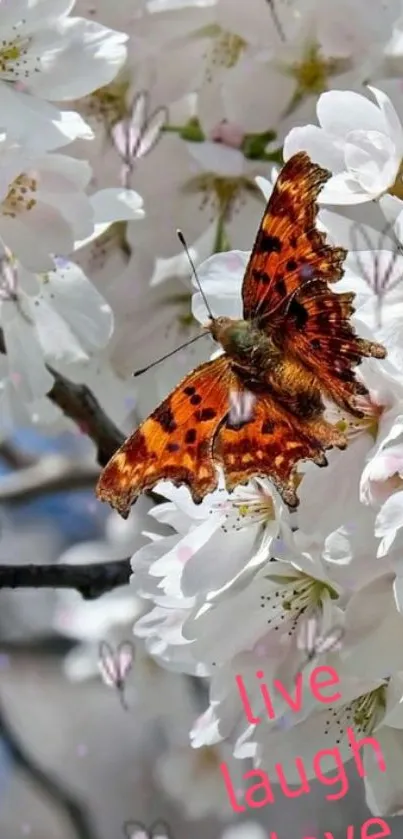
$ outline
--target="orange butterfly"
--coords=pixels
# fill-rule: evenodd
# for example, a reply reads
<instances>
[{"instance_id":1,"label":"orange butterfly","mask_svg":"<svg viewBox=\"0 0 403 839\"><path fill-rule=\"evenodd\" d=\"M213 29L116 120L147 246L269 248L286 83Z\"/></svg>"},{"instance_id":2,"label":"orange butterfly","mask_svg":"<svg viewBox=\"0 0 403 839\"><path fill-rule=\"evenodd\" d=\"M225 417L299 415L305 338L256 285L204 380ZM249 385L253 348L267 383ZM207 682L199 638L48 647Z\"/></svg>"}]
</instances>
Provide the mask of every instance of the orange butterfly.
<instances>
[{"instance_id":1,"label":"orange butterfly","mask_svg":"<svg viewBox=\"0 0 403 839\"><path fill-rule=\"evenodd\" d=\"M284 165L266 208L243 280L242 294L244 320L221 317L212 319L205 327L224 350L224 355L201 365L189 374L119 449L102 472L97 487L97 497L107 501L125 518L139 495L164 479L187 486L195 503L199 503L218 486L218 466L222 467L228 492L256 476L269 477L289 507L297 507L296 465L307 458L320 466L328 465L324 451L333 447L346 448L346 436L325 420L322 393L357 417L362 417L356 397L369 395L364 385L357 381L353 369L365 357L385 358L386 352L382 345L359 338L348 320L353 311L354 293L333 293L326 284L341 279L346 250L326 245L326 236L315 228L318 192L331 175L300 152ZM234 394L249 411L233 411Z\"/></svg>"}]
</instances>

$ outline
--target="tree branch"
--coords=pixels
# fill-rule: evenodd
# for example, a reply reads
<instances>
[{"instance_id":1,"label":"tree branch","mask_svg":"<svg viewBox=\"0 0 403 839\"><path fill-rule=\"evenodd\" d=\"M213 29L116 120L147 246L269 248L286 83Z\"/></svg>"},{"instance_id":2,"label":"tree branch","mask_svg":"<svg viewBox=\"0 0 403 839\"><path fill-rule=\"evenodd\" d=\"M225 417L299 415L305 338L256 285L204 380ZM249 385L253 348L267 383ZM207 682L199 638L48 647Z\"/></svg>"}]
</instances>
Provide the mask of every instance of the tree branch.
<instances>
[{"instance_id":1,"label":"tree branch","mask_svg":"<svg viewBox=\"0 0 403 839\"><path fill-rule=\"evenodd\" d=\"M130 559L82 565L57 564L53 565L0 565L0 588L71 588L77 590L86 599L94 599L115 588L128 583L131 572ZM76 384L48 365L48 369L54 379L54 384L47 397L92 440L97 448L97 462L103 468L124 441L125 436L106 414L90 389L84 384ZM13 484L11 475L4 478L0 485L0 501L18 500L37 494L37 490L47 492L53 490L71 488L71 481L75 479L75 487L83 479L88 486L88 471L84 473L82 468L71 463L60 475L60 464L55 471L55 461L48 458L47 461L27 466L21 482L21 471ZM6 353L4 334L0 328L0 353ZM3 455L12 459L15 453L6 447ZM162 499L152 491L147 493L157 503ZM94 470L94 479L98 476Z\"/></svg>"},{"instance_id":2,"label":"tree branch","mask_svg":"<svg viewBox=\"0 0 403 839\"><path fill-rule=\"evenodd\" d=\"M93 488L99 474L99 469L95 464L75 461L69 461L66 457L58 455L47 455L32 465L1 477L0 482L0 501L9 504L26 502L54 492Z\"/></svg>"},{"instance_id":3,"label":"tree branch","mask_svg":"<svg viewBox=\"0 0 403 839\"><path fill-rule=\"evenodd\" d=\"M119 586L122 586L129 583L131 572L130 559L79 565L68 564L40 565L29 564L21 565L0 565L0 588L30 588L75 589L81 594L83 598L88 600L97 598Z\"/></svg>"},{"instance_id":4,"label":"tree branch","mask_svg":"<svg viewBox=\"0 0 403 839\"><path fill-rule=\"evenodd\" d=\"M25 452L24 452L12 443L8 441L2 441L0 444L0 458L6 465L15 470L24 469L31 466L37 462L37 458Z\"/></svg>"},{"instance_id":5,"label":"tree branch","mask_svg":"<svg viewBox=\"0 0 403 839\"><path fill-rule=\"evenodd\" d=\"M89 388L83 384L76 384L48 365L49 371L56 380L47 397L61 409L64 414L74 422L95 443L97 450L97 461L101 467L105 466L112 456L125 440L125 436L109 418Z\"/></svg>"},{"instance_id":6,"label":"tree branch","mask_svg":"<svg viewBox=\"0 0 403 839\"><path fill-rule=\"evenodd\" d=\"M98 401L86 385L74 383L49 365L46 365L55 381L53 386L47 395L50 400L61 409L63 413L80 427L82 431L90 437L97 447L97 460L100 466L104 467L113 454L124 442L125 436L109 418L103 410ZM0 353L5 354L7 353L3 330L0 327Z\"/></svg>"}]
</instances>

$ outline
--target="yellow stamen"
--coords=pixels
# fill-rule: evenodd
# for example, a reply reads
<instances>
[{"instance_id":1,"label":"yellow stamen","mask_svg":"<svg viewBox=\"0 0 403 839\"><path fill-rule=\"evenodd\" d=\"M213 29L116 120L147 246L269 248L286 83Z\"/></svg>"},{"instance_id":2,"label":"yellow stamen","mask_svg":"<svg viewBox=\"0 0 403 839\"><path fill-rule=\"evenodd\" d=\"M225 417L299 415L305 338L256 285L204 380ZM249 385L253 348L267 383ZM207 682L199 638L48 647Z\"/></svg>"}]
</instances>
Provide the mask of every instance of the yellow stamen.
<instances>
[{"instance_id":1,"label":"yellow stamen","mask_svg":"<svg viewBox=\"0 0 403 839\"><path fill-rule=\"evenodd\" d=\"M33 195L37 190L37 183L36 179L24 173L22 173L12 182L6 197L1 204L1 211L3 215L15 218L19 213L33 209L37 203Z\"/></svg>"}]
</instances>

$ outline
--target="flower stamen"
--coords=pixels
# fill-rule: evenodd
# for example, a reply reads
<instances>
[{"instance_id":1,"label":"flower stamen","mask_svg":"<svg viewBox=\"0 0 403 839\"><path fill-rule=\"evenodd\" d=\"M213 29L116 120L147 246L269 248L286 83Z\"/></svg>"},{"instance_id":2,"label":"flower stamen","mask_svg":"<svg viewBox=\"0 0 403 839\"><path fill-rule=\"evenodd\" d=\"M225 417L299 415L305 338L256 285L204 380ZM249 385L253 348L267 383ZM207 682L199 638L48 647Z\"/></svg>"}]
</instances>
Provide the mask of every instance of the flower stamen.
<instances>
[{"instance_id":1,"label":"flower stamen","mask_svg":"<svg viewBox=\"0 0 403 839\"><path fill-rule=\"evenodd\" d=\"M237 495L225 500L224 504L219 502L213 505L210 511L211 514L217 512L224 512L226 517L226 523L221 525L224 532L231 530L240 530L246 527L260 524L264 526L276 520L276 512L272 496L268 488L257 480L254 480L248 488L240 488Z\"/></svg>"},{"instance_id":2,"label":"flower stamen","mask_svg":"<svg viewBox=\"0 0 403 839\"><path fill-rule=\"evenodd\" d=\"M11 184L9 190L1 205L1 211L4 216L15 218L21 211L30 211L35 207L37 202L33 195L37 190L37 180L25 173L21 173Z\"/></svg>"},{"instance_id":3,"label":"flower stamen","mask_svg":"<svg viewBox=\"0 0 403 839\"><path fill-rule=\"evenodd\" d=\"M334 724L339 730L339 736L336 740L336 744L340 744L342 740L346 735L347 728L353 724L357 729L359 733L367 735L371 734L384 716L386 708L386 700L387 682L374 690L360 696L336 710L330 706L328 709L329 718L326 722L325 735L329 735L330 729Z\"/></svg>"},{"instance_id":4,"label":"flower stamen","mask_svg":"<svg viewBox=\"0 0 403 839\"><path fill-rule=\"evenodd\" d=\"M329 596L332 600L338 598L338 594L328 583L296 570L293 576L285 577L271 573L265 575L267 580L277 584L277 588L270 594L260 594L260 607L270 611L270 616L267 621L268 627L277 631L281 628L287 629L289 637L301 628L301 619L308 619L322 611L323 598Z\"/></svg>"}]
</instances>

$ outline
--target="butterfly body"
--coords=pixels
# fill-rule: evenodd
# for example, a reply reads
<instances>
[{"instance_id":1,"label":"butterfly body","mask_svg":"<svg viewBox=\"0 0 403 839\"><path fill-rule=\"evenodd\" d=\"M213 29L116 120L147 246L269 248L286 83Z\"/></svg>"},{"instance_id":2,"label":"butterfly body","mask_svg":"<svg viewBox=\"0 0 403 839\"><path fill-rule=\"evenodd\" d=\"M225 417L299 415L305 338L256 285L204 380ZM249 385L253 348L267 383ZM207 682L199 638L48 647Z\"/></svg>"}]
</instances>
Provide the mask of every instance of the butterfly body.
<instances>
[{"instance_id":1,"label":"butterfly body","mask_svg":"<svg viewBox=\"0 0 403 839\"><path fill-rule=\"evenodd\" d=\"M139 494L163 480L187 486L196 504L218 486L218 468L222 469L228 492L254 477L268 477L290 508L298 506L296 465L302 460L311 460L319 466L327 465L325 450L347 447L345 435L324 418L323 394L356 417L363 416L360 398L370 396L365 386L357 379L353 368L366 357L384 358L387 352L380 344L359 338L350 322L354 293L335 293L328 286L342 277L345 250L328 245L324 234L315 228L317 194L330 175L301 152L290 158L279 175L256 238L242 285L243 319L213 318L205 327L225 352L189 373L112 457L99 479L96 493L126 517Z\"/></svg>"},{"instance_id":2,"label":"butterfly body","mask_svg":"<svg viewBox=\"0 0 403 839\"><path fill-rule=\"evenodd\" d=\"M298 358L293 358L291 353L285 351L281 344L281 336L270 337L270 326L265 332L252 322L221 317L211 322L207 327L216 341L220 344L227 355L232 368L243 382L246 389L258 393L267 389L276 394L276 398L297 416L306 418L320 415L323 410L320 384L316 375L309 370Z\"/></svg>"},{"instance_id":3,"label":"butterfly body","mask_svg":"<svg viewBox=\"0 0 403 839\"><path fill-rule=\"evenodd\" d=\"M213 337L221 346L233 364L251 377L264 381L265 371L276 365L281 360L281 351L275 345L267 333L260 329L253 322L241 319L237 320L222 317L210 322L208 327Z\"/></svg>"}]
</instances>

